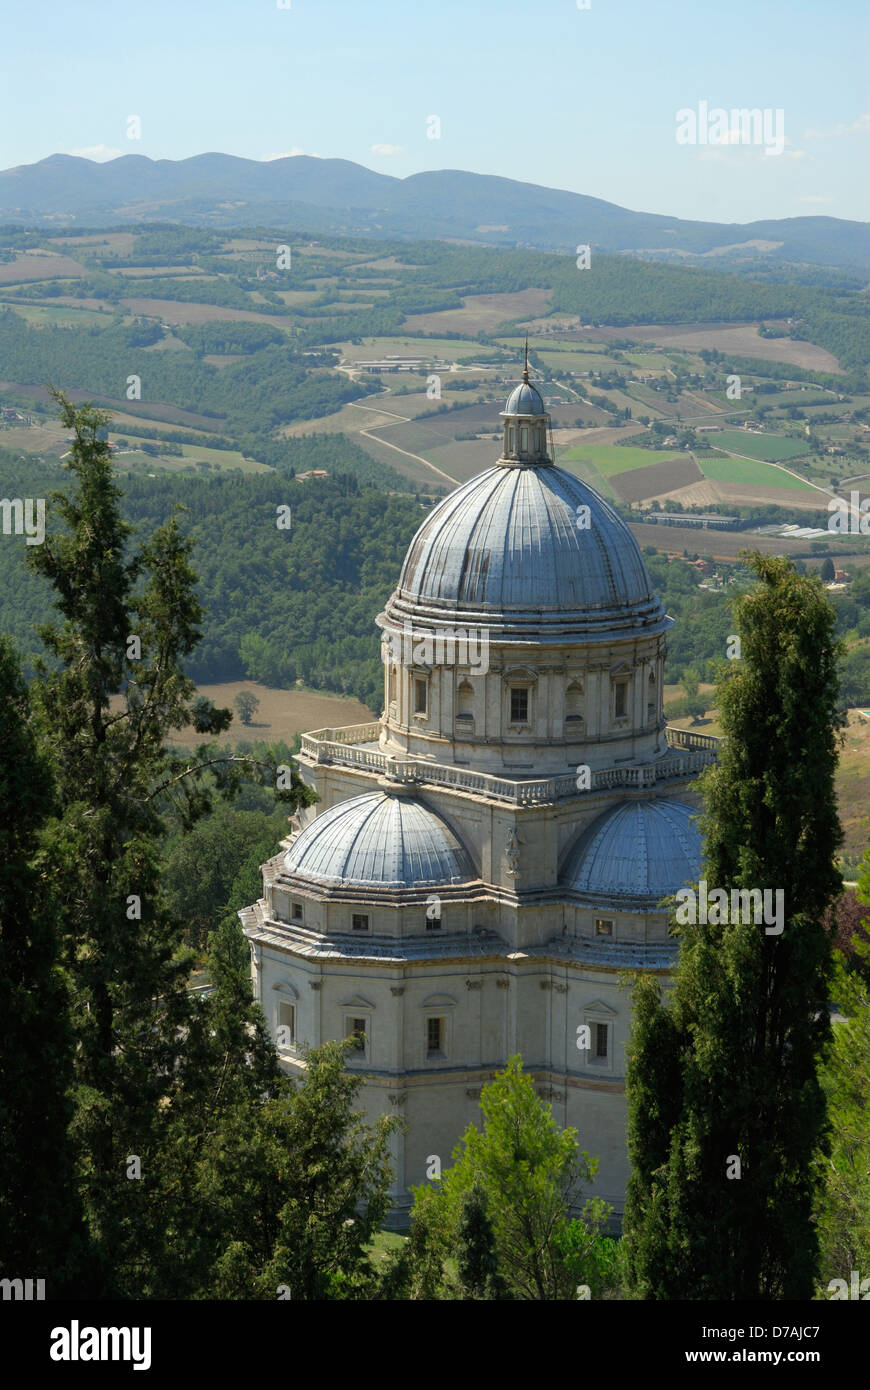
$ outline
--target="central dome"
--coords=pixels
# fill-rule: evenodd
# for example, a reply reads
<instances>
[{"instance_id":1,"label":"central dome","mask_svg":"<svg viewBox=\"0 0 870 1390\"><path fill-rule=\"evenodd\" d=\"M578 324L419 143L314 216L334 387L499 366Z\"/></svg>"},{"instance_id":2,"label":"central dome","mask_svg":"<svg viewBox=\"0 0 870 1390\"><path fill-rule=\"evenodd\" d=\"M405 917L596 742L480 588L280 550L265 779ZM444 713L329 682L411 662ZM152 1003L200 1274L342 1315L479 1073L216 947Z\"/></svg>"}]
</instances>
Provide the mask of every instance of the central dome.
<instances>
[{"instance_id":1,"label":"central dome","mask_svg":"<svg viewBox=\"0 0 870 1390\"><path fill-rule=\"evenodd\" d=\"M601 640L611 634L660 633L670 627L638 545L627 525L601 496L575 476L551 464L496 465L458 488L432 510L412 540L394 593L383 616L388 622L506 629L517 640Z\"/></svg>"}]
</instances>

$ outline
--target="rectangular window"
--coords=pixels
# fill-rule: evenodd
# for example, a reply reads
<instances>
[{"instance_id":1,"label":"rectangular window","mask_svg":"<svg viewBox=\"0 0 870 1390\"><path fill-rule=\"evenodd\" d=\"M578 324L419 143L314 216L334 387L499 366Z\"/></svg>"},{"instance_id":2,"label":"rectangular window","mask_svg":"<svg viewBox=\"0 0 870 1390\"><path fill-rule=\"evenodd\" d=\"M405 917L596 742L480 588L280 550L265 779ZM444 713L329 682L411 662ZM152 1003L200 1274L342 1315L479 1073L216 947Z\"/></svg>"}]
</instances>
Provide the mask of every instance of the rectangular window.
<instances>
[{"instance_id":1,"label":"rectangular window","mask_svg":"<svg viewBox=\"0 0 870 1390\"><path fill-rule=\"evenodd\" d=\"M278 1029L276 1042L279 1049L295 1046L296 1041L295 1028L295 1006L281 1001L278 1007Z\"/></svg>"},{"instance_id":2,"label":"rectangular window","mask_svg":"<svg viewBox=\"0 0 870 1390\"><path fill-rule=\"evenodd\" d=\"M369 918L367 914L352 914L352 930L367 932L369 929Z\"/></svg>"},{"instance_id":3,"label":"rectangular window","mask_svg":"<svg viewBox=\"0 0 870 1390\"><path fill-rule=\"evenodd\" d=\"M606 1059L608 1055L608 1025L605 1023L595 1023L596 1037L596 1049L595 1054L598 1059Z\"/></svg>"},{"instance_id":4,"label":"rectangular window","mask_svg":"<svg viewBox=\"0 0 870 1390\"><path fill-rule=\"evenodd\" d=\"M615 718L623 718L627 716L628 689L628 682L623 680L616 682L615 688Z\"/></svg>"},{"instance_id":5,"label":"rectangular window","mask_svg":"<svg viewBox=\"0 0 870 1390\"><path fill-rule=\"evenodd\" d=\"M301 921L303 917L303 907L301 903L297 902L293 902L291 906L291 913L293 921Z\"/></svg>"},{"instance_id":6,"label":"rectangular window","mask_svg":"<svg viewBox=\"0 0 870 1390\"><path fill-rule=\"evenodd\" d=\"M441 919L440 915L434 915L430 918L427 911L426 924L426 930L431 930L440 929L441 925Z\"/></svg>"},{"instance_id":7,"label":"rectangular window","mask_svg":"<svg viewBox=\"0 0 870 1390\"><path fill-rule=\"evenodd\" d=\"M596 919L596 935L603 936L612 936L613 932L613 921L610 919Z\"/></svg>"},{"instance_id":8,"label":"rectangular window","mask_svg":"<svg viewBox=\"0 0 870 1390\"><path fill-rule=\"evenodd\" d=\"M511 702L510 709L511 723L528 723L529 691L525 688L511 688L510 697Z\"/></svg>"},{"instance_id":9,"label":"rectangular window","mask_svg":"<svg viewBox=\"0 0 870 1390\"><path fill-rule=\"evenodd\" d=\"M443 1032L443 1024L444 1020L441 1018L429 1018L427 1021L427 1050L429 1055L442 1052Z\"/></svg>"},{"instance_id":10,"label":"rectangular window","mask_svg":"<svg viewBox=\"0 0 870 1390\"><path fill-rule=\"evenodd\" d=\"M427 681L424 679L415 679L414 685L415 691L415 713L425 715L427 712Z\"/></svg>"},{"instance_id":11,"label":"rectangular window","mask_svg":"<svg viewBox=\"0 0 870 1390\"><path fill-rule=\"evenodd\" d=\"M346 1020L346 1038L354 1037L356 1042L355 1051L361 1054L365 1052L366 1042L366 1022L365 1018L359 1017L351 1017Z\"/></svg>"}]
</instances>

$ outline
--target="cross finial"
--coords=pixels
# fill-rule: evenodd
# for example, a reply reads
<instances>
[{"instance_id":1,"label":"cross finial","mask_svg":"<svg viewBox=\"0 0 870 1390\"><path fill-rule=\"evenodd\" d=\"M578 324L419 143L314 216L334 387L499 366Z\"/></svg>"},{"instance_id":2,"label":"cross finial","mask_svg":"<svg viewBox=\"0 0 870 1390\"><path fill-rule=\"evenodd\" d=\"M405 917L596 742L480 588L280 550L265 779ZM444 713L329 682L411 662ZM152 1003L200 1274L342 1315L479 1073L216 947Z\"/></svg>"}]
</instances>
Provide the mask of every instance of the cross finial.
<instances>
[{"instance_id":1,"label":"cross finial","mask_svg":"<svg viewBox=\"0 0 870 1390\"><path fill-rule=\"evenodd\" d=\"M528 349L528 338L527 335L525 339L524 362L523 381L528 384L529 378Z\"/></svg>"}]
</instances>

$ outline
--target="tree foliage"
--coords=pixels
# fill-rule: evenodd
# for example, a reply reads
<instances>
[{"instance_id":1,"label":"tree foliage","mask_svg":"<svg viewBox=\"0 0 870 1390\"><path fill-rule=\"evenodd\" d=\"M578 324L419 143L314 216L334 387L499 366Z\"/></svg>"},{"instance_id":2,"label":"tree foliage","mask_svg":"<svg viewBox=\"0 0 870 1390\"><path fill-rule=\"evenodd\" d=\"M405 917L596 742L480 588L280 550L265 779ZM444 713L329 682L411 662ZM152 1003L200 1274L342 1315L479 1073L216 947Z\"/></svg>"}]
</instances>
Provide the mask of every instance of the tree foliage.
<instances>
[{"instance_id":1,"label":"tree foliage","mask_svg":"<svg viewBox=\"0 0 870 1390\"><path fill-rule=\"evenodd\" d=\"M643 1298L810 1298L818 1266L818 1241L811 1214L818 1181L813 1158L826 1136L825 1103L817 1072L831 1033L827 1010L830 952L824 914L841 886L833 860L841 838L833 785L836 762L837 656L833 613L818 579L798 576L786 560L755 555L749 561L759 583L735 604L743 656L721 677L719 713L727 739L719 764L704 775L704 878L712 888L782 890L785 930L771 934L744 913L739 922L699 922L679 928L681 951L671 998L664 1004L657 981L643 978L636 987L628 1073L630 1178L624 1227L634 1289Z\"/></svg>"}]
</instances>

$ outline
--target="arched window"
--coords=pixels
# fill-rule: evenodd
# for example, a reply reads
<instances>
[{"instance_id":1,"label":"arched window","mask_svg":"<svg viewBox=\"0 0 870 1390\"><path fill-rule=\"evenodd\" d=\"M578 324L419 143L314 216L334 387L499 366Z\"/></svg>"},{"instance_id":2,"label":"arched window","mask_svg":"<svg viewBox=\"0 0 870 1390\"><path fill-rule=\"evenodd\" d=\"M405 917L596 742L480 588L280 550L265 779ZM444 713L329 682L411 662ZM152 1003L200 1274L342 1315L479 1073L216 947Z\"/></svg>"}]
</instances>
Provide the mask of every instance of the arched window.
<instances>
[{"instance_id":1,"label":"arched window","mask_svg":"<svg viewBox=\"0 0 870 1390\"><path fill-rule=\"evenodd\" d=\"M647 722L652 723L655 719L656 713L657 699L656 682L655 673L651 671L648 679Z\"/></svg>"},{"instance_id":2,"label":"arched window","mask_svg":"<svg viewBox=\"0 0 870 1390\"><path fill-rule=\"evenodd\" d=\"M397 697L397 679L395 666L391 666L389 674L389 702L395 705Z\"/></svg>"}]
</instances>

